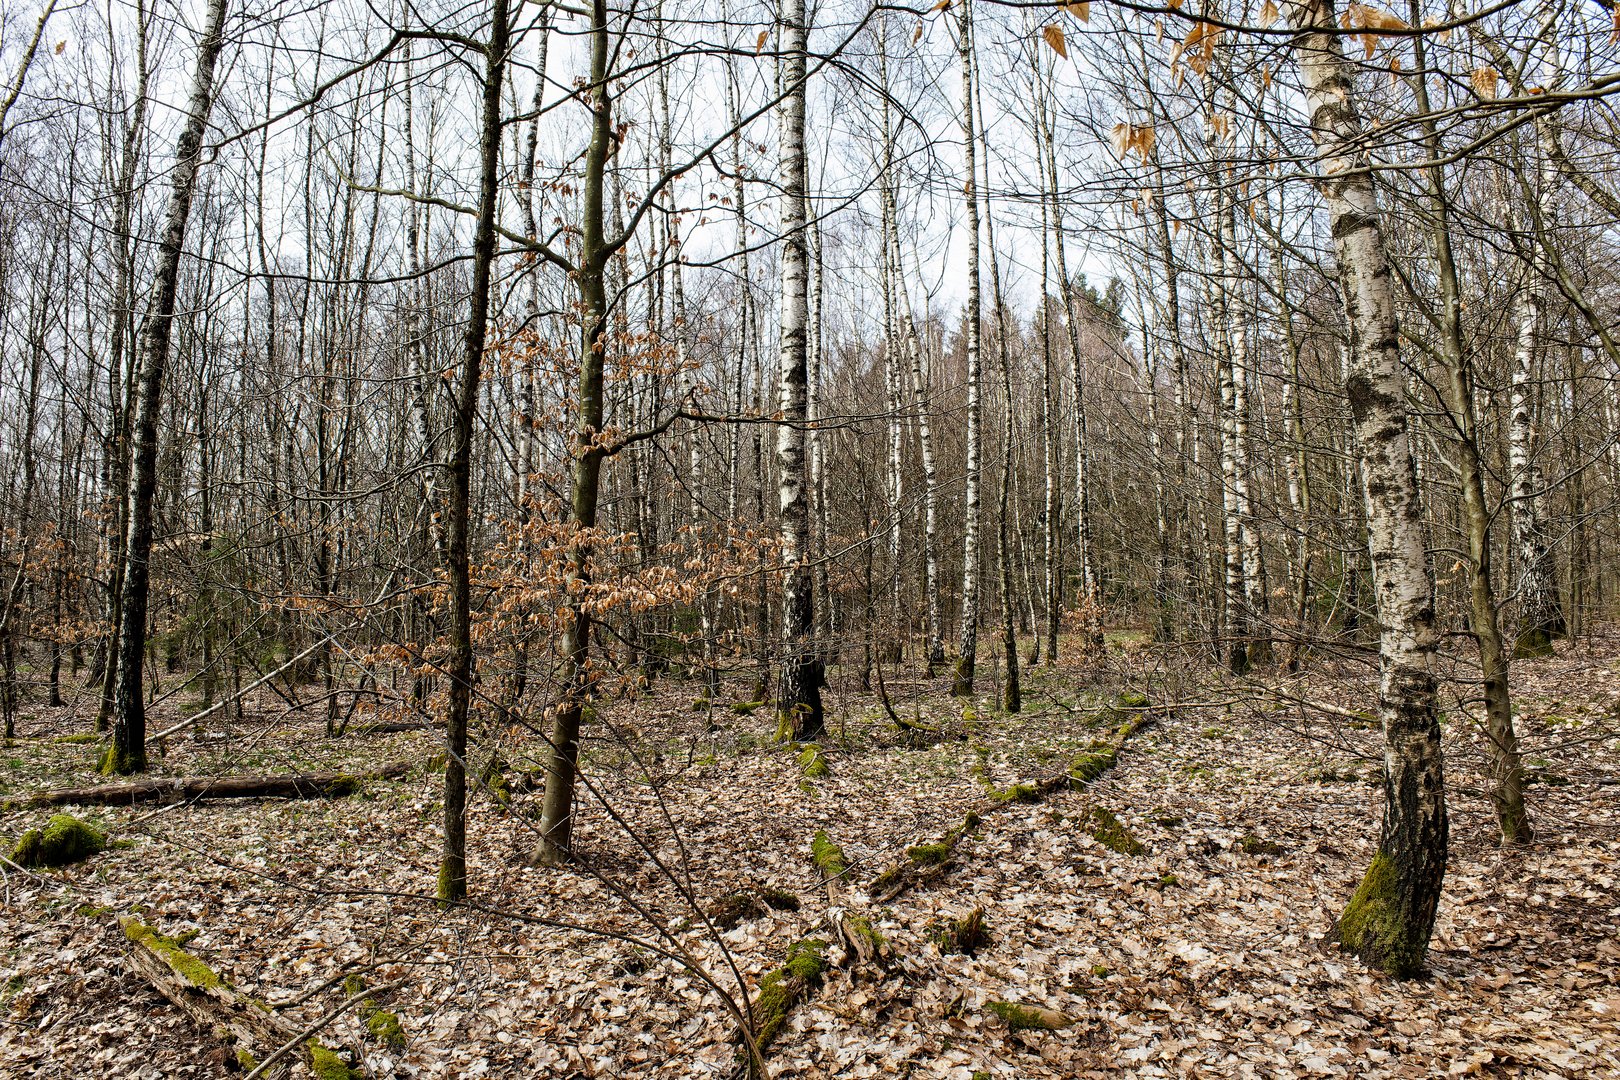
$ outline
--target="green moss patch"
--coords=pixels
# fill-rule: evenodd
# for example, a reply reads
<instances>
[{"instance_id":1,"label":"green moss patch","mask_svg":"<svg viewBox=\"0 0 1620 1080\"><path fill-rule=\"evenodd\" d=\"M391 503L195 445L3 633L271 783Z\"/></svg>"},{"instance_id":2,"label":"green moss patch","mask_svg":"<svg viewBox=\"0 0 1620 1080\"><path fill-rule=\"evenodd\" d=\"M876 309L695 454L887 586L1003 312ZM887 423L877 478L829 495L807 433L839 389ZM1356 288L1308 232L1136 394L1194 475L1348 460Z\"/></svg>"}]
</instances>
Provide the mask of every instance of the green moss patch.
<instances>
[{"instance_id":1,"label":"green moss patch","mask_svg":"<svg viewBox=\"0 0 1620 1080\"><path fill-rule=\"evenodd\" d=\"M819 746L815 744L806 744L798 757L798 764L804 777L808 779L820 779L830 775L831 771L824 754Z\"/></svg>"},{"instance_id":2,"label":"green moss patch","mask_svg":"<svg viewBox=\"0 0 1620 1080\"><path fill-rule=\"evenodd\" d=\"M1114 852L1134 857L1145 853L1145 847L1109 809L1099 806L1091 809L1086 818L1088 832L1103 846Z\"/></svg>"},{"instance_id":3,"label":"green moss patch","mask_svg":"<svg viewBox=\"0 0 1620 1080\"><path fill-rule=\"evenodd\" d=\"M906 853L908 858L916 864L926 866L935 866L943 864L952 856L952 845L942 841L915 845L907 848Z\"/></svg>"},{"instance_id":4,"label":"green moss patch","mask_svg":"<svg viewBox=\"0 0 1620 1080\"><path fill-rule=\"evenodd\" d=\"M1342 946L1369 964L1399 978L1409 978L1421 973L1428 942L1410 925L1399 894L1397 866L1384 852L1378 852L1338 922L1337 936Z\"/></svg>"},{"instance_id":5,"label":"green moss patch","mask_svg":"<svg viewBox=\"0 0 1620 1080\"><path fill-rule=\"evenodd\" d=\"M405 1033L396 1013L383 1007L372 997L366 996L357 1004L357 1013L370 1036L395 1053L402 1052L406 1047ZM346 976L342 984L345 994L352 998L365 992L365 982L357 973Z\"/></svg>"},{"instance_id":6,"label":"green moss patch","mask_svg":"<svg viewBox=\"0 0 1620 1080\"><path fill-rule=\"evenodd\" d=\"M121 919L127 940L146 948L161 959L172 971L189 985L202 989L217 989L226 985L223 979L208 965L188 952L176 941L133 918Z\"/></svg>"},{"instance_id":7,"label":"green moss patch","mask_svg":"<svg viewBox=\"0 0 1620 1080\"><path fill-rule=\"evenodd\" d=\"M1079 754L1072 762L1068 773L1071 787L1077 789L1082 788L1094 781L1114 766L1117 760L1117 753L1111 748L1105 746Z\"/></svg>"},{"instance_id":8,"label":"green moss patch","mask_svg":"<svg viewBox=\"0 0 1620 1080\"><path fill-rule=\"evenodd\" d=\"M1263 838L1252 832L1241 837L1237 842L1238 847L1246 854L1255 855L1280 855L1284 850L1282 846L1274 842Z\"/></svg>"},{"instance_id":9,"label":"green moss patch","mask_svg":"<svg viewBox=\"0 0 1620 1080\"><path fill-rule=\"evenodd\" d=\"M308 1045L310 1071L317 1080L364 1080L363 1070L354 1069L343 1056L313 1040Z\"/></svg>"},{"instance_id":10,"label":"green moss patch","mask_svg":"<svg viewBox=\"0 0 1620 1080\"><path fill-rule=\"evenodd\" d=\"M70 814L58 814L52 816L43 828L30 829L19 839L10 856L11 861L26 868L60 867L82 861L107 849L107 835Z\"/></svg>"},{"instance_id":11,"label":"green moss patch","mask_svg":"<svg viewBox=\"0 0 1620 1080\"><path fill-rule=\"evenodd\" d=\"M818 830L814 835L811 844L812 860L826 881L840 878L848 872L848 860L840 846L836 844L824 830Z\"/></svg>"},{"instance_id":12,"label":"green moss patch","mask_svg":"<svg viewBox=\"0 0 1620 1080\"><path fill-rule=\"evenodd\" d=\"M807 938L793 943L788 948L783 966L764 975L753 1008L756 1027L755 1040L761 1052L782 1032L792 1009L820 986L822 977L827 969L826 953L827 943L820 939Z\"/></svg>"}]
</instances>

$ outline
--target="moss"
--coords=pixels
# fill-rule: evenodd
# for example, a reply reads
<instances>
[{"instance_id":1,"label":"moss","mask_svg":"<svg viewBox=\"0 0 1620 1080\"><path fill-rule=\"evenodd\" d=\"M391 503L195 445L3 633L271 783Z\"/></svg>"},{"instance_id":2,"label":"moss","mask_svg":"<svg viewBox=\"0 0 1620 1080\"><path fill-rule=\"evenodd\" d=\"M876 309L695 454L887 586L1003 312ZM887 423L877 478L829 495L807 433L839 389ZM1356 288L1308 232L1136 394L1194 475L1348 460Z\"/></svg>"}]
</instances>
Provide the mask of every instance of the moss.
<instances>
[{"instance_id":1,"label":"moss","mask_svg":"<svg viewBox=\"0 0 1620 1080\"><path fill-rule=\"evenodd\" d=\"M1250 832L1241 837L1238 841L1238 845L1243 852L1253 855L1280 855L1284 850L1281 845L1263 838Z\"/></svg>"},{"instance_id":2,"label":"moss","mask_svg":"<svg viewBox=\"0 0 1620 1080\"><path fill-rule=\"evenodd\" d=\"M1096 964L1091 969L1091 974L1095 977L1101 979L1107 978L1110 973L1110 969L1105 965L1101 964Z\"/></svg>"},{"instance_id":3,"label":"moss","mask_svg":"<svg viewBox=\"0 0 1620 1080\"><path fill-rule=\"evenodd\" d=\"M1001 803L1035 803L1040 801L1041 797L1039 790L1034 783L1019 783L992 794L994 800Z\"/></svg>"},{"instance_id":4,"label":"moss","mask_svg":"<svg viewBox=\"0 0 1620 1080\"><path fill-rule=\"evenodd\" d=\"M345 1058L312 1039L307 1045L311 1073L318 1080L363 1080L363 1072L353 1069Z\"/></svg>"},{"instance_id":5,"label":"moss","mask_svg":"<svg viewBox=\"0 0 1620 1080\"><path fill-rule=\"evenodd\" d=\"M735 703L730 707L732 712L737 715L743 716L747 716L751 715L767 703L762 700L754 700L756 701L741 702Z\"/></svg>"},{"instance_id":6,"label":"moss","mask_svg":"<svg viewBox=\"0 0 1620 1080\"><path fill-rule=\"evenodd\" d=\"M1006 1001L993 1001L986 1003L989 1010L1008 1024L1012 1031L1032 1030L1058 1030L1072 1025L1074 1021L1054 1011Z\"/></svg>"},{"instance_id":7,"label":"moss","mask_svg":"<svg viewBox=\"0 0 1620 1080\"><path fill-rule=\"evenodd\" d=\"M1170 814L1163 814L1152 818L1154 824L1164 828L1171 829L1177 828L1183 824L1185 819L1181 816Z\"/></svg>"},{"instance_id":8,"label":"moss","mask_svg":"<svg viewBox=\"0 0 1620 1080\"><path fill-rule=\"evenodd\" d=\"M1111 811L1103 807L1093 807L1087 817L1088 830L1093 837L1106 848L1124 855L1135 856L1142 854L1146 849Z\"/></svg>"},{"instance_id":9,"label":"moss","mask_svg":"<svg viewBox=\"0 0 1620 1080\"><path fill-rule=\"evenodd\" d=\"M370 1035L392 1051L399 1052L405 1050L406 1042L404 1031L398 1017L394 1012L373 1006L371 1013L365 1016L365 1025ZM368 999L366 1005L372 1004Z\"/></svg>"},{"instance_id":10,"label":"moss","mask_svg":"<svg viewBox=\"0 0 1620 1080\"><path fill-rule=\"evenodd\" d=\"M848 861L843 851L824 830L818 830L813 836L811 846L812 860L822 874L823 878L828 880L840 878L848 872Z\"/></svg>"},{"instance_id":11,"label":"moss","mask_svg":"<svg viewBox=\"0 0 1620 1080\"><path fill-rule=\"evenodd\" d=\"M245 1074L250 1072L258 1066L258 1059L250 1052L244 1048L237 1047L235 1055L239 1070Z\"/></svg>"},{"instance_id":12,"label":"moss","mask_svg":"<svg viewBox=\"0 0 1620 1080\"><path fill-rule=\"evenodd\" d=\"M1075 758L1071 765L1069 773L1071 788L1081 788L1092 782L1113 767L1117 759L1113 749L1104 748L1083 753Z\"/></svg>"},{"instance_id":13,"label":"moss","mask_svg":"<svg viewBox=\"0 0 1620 1080\"><path fill-rule=\"evenodd\" d=\"M447 908L466 898L466 879L464 875L458 882L447 860L441 860L436 883L436 896L439 907Z\"/></svg>"},{"instance_id":14,"label":"moss","mask_svg":"<svg viewBox=\"0 0 1620 1080\"><path fill-rule=\"evenodd\" d=\"M783 966L767 974L761 981L759 994L754 1005L757 1045L762 1050L772 1042L785 1026L789 1012L812 989L819 986L827 965L825 954L827 943L820 939L804 939L789 945Z\"/></svg>"},{"instance_id":15,"label":"moss","mask_svg":"<svg viewBox=\"0 0 1620 1080\"><path fill-rule=\"evenodd\" d=\"M343 979L342 986L346 996L355 997L365 992L366 988L365 980L358 974L349 974Z\"/></svg>"},{"instance_id":16,"label":"moss","mask_svg":"<svg viewBox=\"0 0 1620 1080\"><path fill-rule=\"evenodd\" d=\"M941 841L911 846L906 851L908 858L918 865L933 866L941 865L951 857L952 851L952 845Z\"/></svg>"},{"instance_id":17,"label":"moss","mask_svg":"<svg viewBox=\"0 0 1620 1080\"><path fill-rule=\"evenodd\" d=\"M807 744L798 757L798 764L805 778L810 779L819 779L830 775L831 771L826 759L819 746L815 744Z\"/></svg>"},{"instance_id":18,"label":"moss","mask_svg":"<svg viewBox=\"0 0 1620 1080\"><path fill-rule=\"evenodd\" d=\"M757 1027L756 1038L757 1045L762 1052L776 1037L786 1024L787 1016L797 999L793 990L785 980L780 970L773 970L762 979L758 996L753 1006Z\"/></svg>"},{"instance_id":19,"label":"moss","mask_svg":"<svg viewBox=\"0 0 1620 1080\"><path fill-rule=\"evenodd\" d=\"M188 952L175 941L131 917L122 920L126 937L133 943L143 946L158 956L173 972L190 985L202 989L216 989L226 985L223 979L209 966Z\"/></svg>"},{"instance_id":20,"label":"moss","mask_svg":"<svg viewBox=\"0 0 1620 1080\"><path fill-rule=\"evenodd\" d=\"M1337 937L1343 946L1366 962L1398 978L1413 977L1421 971L1427 944L1414 929L1407 926L1400 900L1396 863L1382 851L1376 855L1338 922Z\"/></svg>"},{"instance_id":21,"label":"moss","mask_svg":"<svg viewBox=\"0 0 1620 1080\"><path fill-rule=\"evenodd\" d=\"M1124 691L1117 697L1116 708L1123 710L1140 709L1149 705L1149 699L1146 694L1138 691Z\"/></svg>"},{"instance_id":22,"label":"moss","mask_svg":"<svg viewBox=\"0 0 1620 1080\"><path fill-rule=\"evenodd\" d=\"M872 924L868 917L857 915L849 915L844 921L843 925L849 933L867 943L873 956L881 956L887 945L886 939Z\"/></svg>"},{"instance_id":23,"label":"moss","mask_svg":"<svg viewBox=\"0 0 1620 1080\"><path fill-rule=\"evenodd\" d=\"M697 698L692 702L691 709L692 712L705 712L709 710L713 707L713 703L711 699L707 698Z\"/></svg>"},{"instance_id":24,"label":"moss","mask_svg":"<svg viewBox=\"0 0 1620 1080\"><path fill-rule=\"evenodd\" d=\"M101 737L93 733L80 733L55 738L51 741L58 744L81 745L96 743Z\"/></svg>"},{"instance_id":25,"label":"moss","mask_svg":"<svg viewBox=\"0 0 1620 1080\"><path fill-rule=\"evenodd\" d=\"M1174 873L1165 873L1159 878L1157 885L1161 890L1167 888L1176 887L1180 885L1179 878Z\"/></svg>"},{"instance_id":26,"label":"moss","mask_svg":"<svg viewBox=\"0 0 1620 1080\"><path fill-rule=\"evenodd\" d=\"M108 746L98 763L97 771L101 774L109 776L120 775L128 775L145 771L146 763L144 747L121 750L115 743Z\"/></svg>"},{"instance_id":27,"label":"moss","mask_svg":"<svg viewBox=\"0 0 1620 1080\"><path fill-rule=\"evenodd\" d=\"M827 942L821 939L807 938L791 944L788 949L783 969L788 975L811 982L818 982L827 967L825 956Z\"/></svg>"},{"instance_id":28,"label":"moss","mask_svg":"<svg viewBox=\"0 0 1620 1080\"><path fill-rule=\"evenodd\" d=\"M106 849L107 839L104 833L69 814L52 815L43 829L30 829L19 839L10 856L12 862L27 868L58 867L82 861Z\"/></svg>"}]
</instances>

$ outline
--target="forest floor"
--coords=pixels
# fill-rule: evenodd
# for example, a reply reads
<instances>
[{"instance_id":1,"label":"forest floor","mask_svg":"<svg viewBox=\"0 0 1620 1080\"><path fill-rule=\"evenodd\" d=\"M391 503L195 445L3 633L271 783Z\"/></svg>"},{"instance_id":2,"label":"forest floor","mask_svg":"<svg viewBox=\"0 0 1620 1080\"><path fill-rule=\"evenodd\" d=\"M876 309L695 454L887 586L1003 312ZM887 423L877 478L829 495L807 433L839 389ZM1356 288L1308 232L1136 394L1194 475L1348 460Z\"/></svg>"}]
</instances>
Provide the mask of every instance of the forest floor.
<instances>
[{"instance_id":1,"label":"forest floor","mask_svg":"<svg viewBox=\"0 0 1620 1080\"><path fill-rule=\"evenodd\" d=\"M795 752L771 746L768 712L693 711L694 683L664 680L633 701L605 701L585 758L591 782L576 840L586 865L563 871L526 867L538 794L518 792L507 810L486 789L472 799L470 854L473 908L442 912L431 900L438 855L441 788L434 731L326 738L323 721L257 696L241 720L218 717L169 743L156 774L190 776L348 769L407 759L422 767L338 801L209 802L76 811L126 843L66 870L29 874L5 865L0 964L0 1076L193 1077L225 1075L215 1041L129 969L116 915L136 911L253 995L287 1008L299 1027L343 1004L333 976L360 971L402 1021L404 1048L382 1046L348 1010L325 1031L326 1042L355 1049L368 1076L624 1077L737 1075L737 1026L705 974L740 1007L795 940L826 934L829 899L810 860L811 835L825 829L854 862L840 903L868 913L895 953L891 966L836 965L767 1052L774 1077L1381 1076L1620 1077L1620 638L1605 637L1514 668L1537 842L1510 852L1495 844L1477 731L1452 698L1447 723L1452 855L1426 978L1397 984L1330 945L1331 923L1369 861L1380 811L1378 731L1345 715L1371 705L1367 671L1324 667L1272 697L1138 649L1114 653L1102 669L1042 666L1027 674L1024 714L1002 715L988 694L969 710L909 664L885 672L897 710L956 736L924 749L905 748L876 700L840 671L829 694L828 776L806 779ZM954 866L887 905L869 907L863 887L910 846L940 836L996 788L1061 771L1118 716L1105 707L1135 689L1155 705L1112 769L1084 790L998 806L958 845ZM88 701L66 709L26 711L0 762L0 796L93 782L97 745L62 740L87 731ZM729 930L713 930L700 915L733 891L766 885L795 894L798 911L761 908ZM976 956L942 954L930 931L982 906L991 938ZM987 1007L995 999L1045 1007L1077 1021L1061 1031L1013 1031ZM1145 847L1136 855L1114 851L1090 835L1091 807L1107 807ZM51 811L0 813L0 836L8 843Z\"/></svg>"}]
</instances>

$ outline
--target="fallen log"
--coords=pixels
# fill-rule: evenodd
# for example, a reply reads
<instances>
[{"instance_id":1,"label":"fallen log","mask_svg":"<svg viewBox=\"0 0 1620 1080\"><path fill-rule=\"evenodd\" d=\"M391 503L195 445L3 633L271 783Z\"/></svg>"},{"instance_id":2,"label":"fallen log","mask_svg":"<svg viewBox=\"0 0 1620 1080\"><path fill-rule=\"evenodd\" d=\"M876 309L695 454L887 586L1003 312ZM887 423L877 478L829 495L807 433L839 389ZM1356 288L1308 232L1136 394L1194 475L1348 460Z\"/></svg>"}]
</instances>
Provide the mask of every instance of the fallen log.
<instances>
[{"instance_id":1,"label":"fallen log","mask_svg":"<svg viewBox=\"0 0 1620 1080\"><path fill-rule=\"evenodd\" d=\"M130 916L121 916L118 921L130 945L128 965L205 1031L216 1033L234 1056L240 1070L261 1072L260 1057L271 1066L270 1056L290 1043L301 1044L311 1073L323 1080L349 1080L361 1076L342 1055L297 1029L262 1002L238 990L206 964L174 940Z\"/></svg>"},{"instance_id":2,"label":"fallen log","mask_svg":"<svg viewBox=\"0 0 1620 1080\"><path fill-rule=\"evenodd\" d=\"M997 789L983 776L989 795L988 800L968 812L962 823L936 840L907 848L903 857L888 867L872 881L867 890L875 903L888 903L915 886L944 875L955 863L956 848L963 838L979 829L987 815L1012 805L1039 803L1057 792L1083 789L1115 765L1124 743L1150 722L1145 713L1136 711L1121 723L1110 737L1097 741L1075 758L1064 772L1013 785L1003 790Z\"/></svg>"},{"instance_id":3,"label":"fallen log","mask_svg":"<svg viewBox=\"0 0 1620 1080\"><path fill-rule=\"evenodd\" d=\"M234 799L286 798L293 799L342 798L355 794L367 780L398 779L410 771L413 763L401 761L388 764L374 771L358 774L335 772L300 774L223 777L169 778L48 791L2 800L0 807L6 810L67 805L126 806L159 801L177 802Z\"/></svg>"}]
</instances>

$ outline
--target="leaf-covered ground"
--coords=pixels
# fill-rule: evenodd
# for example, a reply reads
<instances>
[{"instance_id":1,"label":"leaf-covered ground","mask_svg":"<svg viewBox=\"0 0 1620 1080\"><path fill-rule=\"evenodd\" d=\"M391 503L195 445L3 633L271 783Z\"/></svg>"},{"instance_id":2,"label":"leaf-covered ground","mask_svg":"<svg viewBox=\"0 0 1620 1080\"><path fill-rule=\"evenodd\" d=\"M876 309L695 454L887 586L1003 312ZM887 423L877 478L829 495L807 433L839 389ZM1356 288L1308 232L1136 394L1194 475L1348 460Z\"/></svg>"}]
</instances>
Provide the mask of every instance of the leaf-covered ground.
<instances>
[{"instance_id":1,"label":"leaf-covered ground","mask_svg":"<svg viewBox=\"0 0 1620 1080\"><path fill-rule=\"evenodd\" d=\"M226 1076L217 1044L127 969L116 914L136 911L301 1027L343 1003L334 976L360 971L402 1020L405 1048L383 1046L351 1010L327 1029L326 1042L355 1049L367 1076L717 1076L737 1073L737 1009L796 939L826 935L829 899L808 856L812 834L825 829L856 863L837 902L869 914L896 954L888 971L849 962L834 969L769 1050L771 1074L782 1077L1367 1076L1620 1076L1620 720L1620 641L1515 667L1538 842L1521 851L1495 845L1477 735L1461 706L1447 712L1453 852L1427 979L1394 984L1327 943L1333 918L1369 859L1379 814L1378 732L1348 716L1370 704L1364 672L1320 671L1285 691L1336 711L1123 659L1106 672L1040 668L1028 676L1025 715L1003 717L987 696L968 712L936 685L891 672L886 683L900 713L956 735L924 750L904 747L876 702L841 675L832 694L827 776L806 780L795 752L768 746L769 716L692 710L693 684L665 681L635 701L606 702L587 754L591 784L577 841L589 866L564 872L526 867L538 795L523 790L521 739L503 736L514 813L484 790L473 799L471 838L473 908L444 913L430 901L439 845L440 783L432 731L326 739L323 723L264 699L243 718L173 740L157 772L184 776L349 768L406 758L423 763L406 781L370 783L360 797L336 801L215 802L80 811L125 844L69 869L32 874L5 865L0 946L0 1076ZM1118 716L1102 708L1133 688L1151 693L1153 722L1127 743L1116 768L1086 789L992 809L943 875L884 906L869 907L863 886L914 844L940 836L995 789L1058 772ZM87 729L83 707L27 712L0 765L0 795L92 782L96 745L57 741ZM727 931L703 918L726 894L770 885L798 896L798 911L761 908ZM930 932L978 906L985 910L992 940L975 957L942 954ZM986 1006L997 999L1054 1010L1077 1022L1063 1030L1014 1032ZM1146 849L1136 856L1110 850L1091 835L1092 807L1108 808ZM47 811L0 814L0 835L9 843Z\"/></svg>"}]
</instances>

